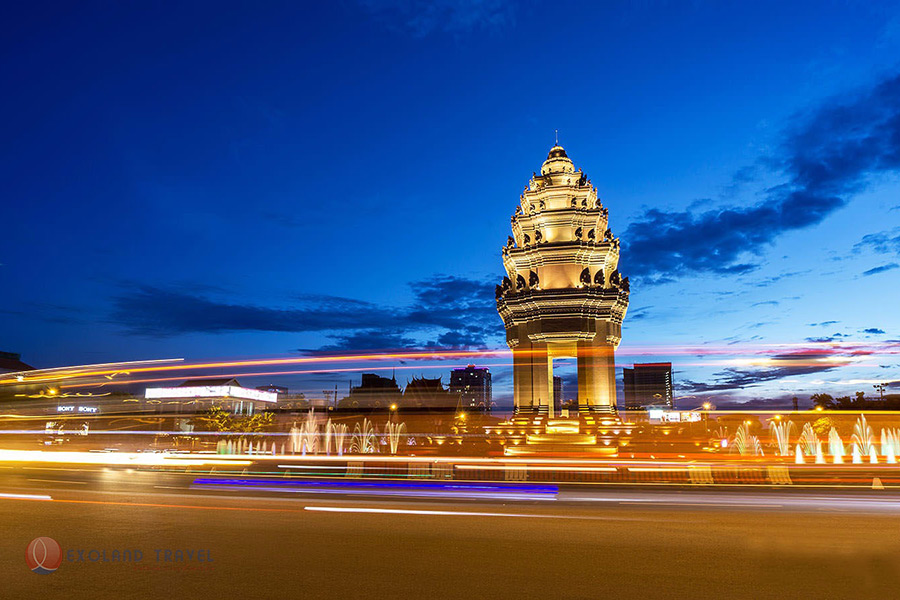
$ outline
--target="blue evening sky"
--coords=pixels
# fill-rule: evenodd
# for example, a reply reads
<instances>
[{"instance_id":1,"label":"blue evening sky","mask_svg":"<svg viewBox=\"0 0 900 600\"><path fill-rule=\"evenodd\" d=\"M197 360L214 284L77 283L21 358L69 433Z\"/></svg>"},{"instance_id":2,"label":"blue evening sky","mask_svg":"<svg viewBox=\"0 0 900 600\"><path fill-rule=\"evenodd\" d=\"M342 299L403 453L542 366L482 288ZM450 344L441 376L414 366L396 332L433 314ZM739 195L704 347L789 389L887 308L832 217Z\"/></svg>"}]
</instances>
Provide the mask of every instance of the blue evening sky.
<instances>
[{"instance_id":1,"label":"blue evening sky","mask_svg":"<svg viewBox=\"0 0 900 600\"><path fill-rule=\"evenodd\" d=\"M557 2L348 0L343 2L21 3L0 8L0 72L3 78L0 130L0 350L21 352L25 361L40 367L118 360L292 355L299 351L503 347L502 325L493 307L493 286L502 274L500 253L519 194L553 143L553 133L597 186L623 245L620 268L633 282L619 364L673 359L679 397L762 401L823 391L846 394L898 376L900 261L900 9L895 2ZM312 390L349 378L343 374L291 383ZM497 369L498 396L508 396L508 377Z\"/></svg>"}]
</instances>

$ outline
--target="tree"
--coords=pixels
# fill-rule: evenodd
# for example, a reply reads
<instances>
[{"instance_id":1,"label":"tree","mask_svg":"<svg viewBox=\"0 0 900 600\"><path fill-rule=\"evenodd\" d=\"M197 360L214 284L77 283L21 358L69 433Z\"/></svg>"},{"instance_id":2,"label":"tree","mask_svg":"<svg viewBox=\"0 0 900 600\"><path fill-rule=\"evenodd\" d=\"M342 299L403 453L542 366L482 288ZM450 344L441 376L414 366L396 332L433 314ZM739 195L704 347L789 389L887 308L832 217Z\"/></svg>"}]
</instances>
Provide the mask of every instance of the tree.
<instances>
[{"instance_id":1,"label":"tree","mask_svg":"<svg viewBox=\"0 0 900 600\"><path fill-rule=\"evenodd\" d=\"M250 433L258 433L270 431L274 428L275 422L275 413L267 412L253 414L246 422L244 431Z\"/></svg>"},{"instance_id":2,"label":"tree","mask_svg":"<svg viewBox=\"0 0 900 600\"><path fill-rule=\"evenodd\" d=\"M257 413L251 416L235 415L229 412L220 406L212 406L203 413L196 415L192 420L195 429L199 431L249 433L260 433L272 430L275 425L275 414L268 412Z\"/></svg>"},{"instance_id":3,"label":"tree","mask_svg":"<svg viewBox=\"0 0 900 600\"><path fill-rule=\"evenodd\" d=\"M824 416L812 422L812 427L814 431L820 438L828 435L832 427L835 427L835 422L830 416Z\"/></svg>"},{"instance_id":4,"label":"tree","mask_svg":"<svg viewBox=\"0 0 900 600\"><path fill-rule=\"evenodd\" d=\"M815 406L819 406L826 410L835 410L837 407L835 403L834 399L831 395L823 393L811 395L811 399Z\"/></svg>"},{"instance_id":5,"label":"tree","mask_svg":"<svg viewBox=\"0 0 900 600\"><path fill-rule=\"evenodd\" d=\"M212 406L203 413L196 415L191 421L195 429L200 431L229 432L235 430L235 420L234 415L225 410L220 406Z\"/></svg>"}]
</instances>

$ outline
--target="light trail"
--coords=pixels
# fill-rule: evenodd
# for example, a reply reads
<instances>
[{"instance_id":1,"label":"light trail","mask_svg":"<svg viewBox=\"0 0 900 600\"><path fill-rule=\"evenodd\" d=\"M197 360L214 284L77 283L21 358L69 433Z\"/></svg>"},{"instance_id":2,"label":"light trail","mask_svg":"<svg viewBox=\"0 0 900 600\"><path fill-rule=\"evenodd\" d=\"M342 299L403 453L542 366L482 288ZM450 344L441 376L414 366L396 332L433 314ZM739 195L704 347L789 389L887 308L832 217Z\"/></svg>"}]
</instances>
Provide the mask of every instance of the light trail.
<instances>
[{"instance_id":1,"label":"light trail","mask_svg":"<svg viewBox=\"0 0 900 600\"><path fill-rule=\"evenodd\" d=\"M396 360L413 360L433 358L454 358L496 356L510 355L510 350L494 350L492 351L440 351L370 354L364 354L296 357L273 359L258 359L192 363L183 362L176 365L163 365L134 367L126 369L128 374L152 372L161 372L226 368L233 367L267 366L297 364L321 364L333 362ZM101 365L88 365L19 372L0 380L0 384L45 383L75 377L92 377L122 374L124 369L96 368L105 367L109 363ZM170 359L180 361L184 359Z\"/></svg>"},{"instance_id":2,"label":"light trail","mask_svg":"<svg viewBox=\"0 0 900 600\"><path fill-rule=\"evenodd\" d=\"M224 478L197 478L190 487L197 489L208 489L227 490L233 488L251 489L255 491L287 493L352 495L460 499L528 500L555 500L559 491L556 485L480 483L461 482L413 481L357 481L335 480L296 481L280 479Z\"/></svg>"},{"instance_id":3,"label":"light trail","mask_svg":"<svg viewBox=\"0 0 900 600\"><path fill-rule=\"evenodd\" d=\"M517 470L524 471L550 471L557 472L562 471L585 472L616 472L619 470L615 467L594 467L572 466L546 466L522 465L489 465L467 464L457 464L453 466L457 469L465 469L495 471Z\"/></svg>"},{"instance_id":4,"label":"light trail","mask_svg":"<svg viewBox=\"0 0 900 600\"><path fill-rule=\"evenodd\" d=\"M145 373L270 366L325 364L337 362L365 362L465 358L509 357L512 352L507 349L471 351L442 350L313 356L195 362L188 362L183 359L169 359L71 366L6 374L0 381L0 385L50 383L75 378L105 377L112 381L117 377ZM760 344L648 346L621 347L616 355L621 357L676 356L693 355L699 357L721 355L739 357L743 355L761 355L769 358L757 359L736 358L725 362L736 366L747 365L748 360L757 362L757 366L769 366L788 363L800 366L805 360L812 366L830 362L843 362L854 363L867 357L900 354L900 343L890 342L877 343L865 342L806 342L802 343ZM311 372L323 372L318 368Z\"/></svg>"},{"instance_id":5,"label":"light trail","mask_svg":"<svg viewBox=\"0 0 900 600\"><path fill-rule=\"evenodd\" d=\"M20 494L6 493L0 493L0 499L6 499L29 500L40 500L44 501L48 500L52 500L52 497L48 495Z\"/></svg>"},{"instance_id":6,"label":"light trail","mask_svg":"<svg viewBox=\"0 0 900 600\"><path fill-rule=\"evenodd\" d=\"M190 466L245 465L253 464L248 460L233 460L211 459L202 455L176 455L149 453L117 452L106 453L67 451L56 451L48 452L36 450L0 450L0 462L48 463L55 464L84 464L114 466L165 466L169 465Z\"/></svg>"},{"instance_id":7,"label":"light trail","mask_svg":"<svg viewBox=\"0 0 900 600\"><path fill-rule=\"evenodd\" d=\"M565 515L551 515L493 512L482 512L412 509L397 509L366 507L340 507L318 506L307 506L303 509L307 511L341 513L358 513L381 514L410 515L441 516L511 517L518 518L565 519L591 519L591 517L581 517Z\"/></svg>"},{"instance_id":8,"label":"light trail","mask_svg":"<svg viewBox=\"0 0 900 600\"><path fill-rule=\"evenodd\" d=\"M215 373L216 378L259 377L265 377L312 374L346 373L395 370L412 370L421 371L431 369L442 369L465 368L466 364L437 364L433 365L403 365L367 366L326 369L312 369L262 372L252 371L244 371L228 373ZM67 385L60 385L59 388L104 387L114 385L129 385L137 383L149 383L184 380L184 376L177 377L166 377L95 382L91 383L78 383ZM490 367L513 367L513 363L491 363L483 365ZM57 395L43 395L39 397L52 398L62 397Z\"/></svg>"}]
</instances>

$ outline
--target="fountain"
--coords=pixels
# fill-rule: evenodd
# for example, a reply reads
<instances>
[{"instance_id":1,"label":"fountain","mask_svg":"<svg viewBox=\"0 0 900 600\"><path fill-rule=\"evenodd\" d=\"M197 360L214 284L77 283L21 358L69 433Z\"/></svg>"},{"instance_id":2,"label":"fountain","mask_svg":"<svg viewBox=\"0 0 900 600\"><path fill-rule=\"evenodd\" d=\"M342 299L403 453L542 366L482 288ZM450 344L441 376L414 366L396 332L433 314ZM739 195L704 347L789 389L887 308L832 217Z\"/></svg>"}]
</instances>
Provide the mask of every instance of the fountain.
<instances>
[{"instance_id":1,"label":"fountain","mask_svg":"<svg viewBox=\"0 0 900 600\"><path fill-rule=\"evenodd\" d=\"M295 423L293 423L289 432L289 449L291 454L296 454L300 447L300 430Z\"/></svg>"},{"instance_id":2,"label":"fountain","mask_svg":"<svg viewBox=\"0 0 900 600\"><path fill-rule=\"evenodd\" d=\"M795 464L805 464L803 452L799 443L796 445L795 458Z\"/></svg>"},{"instance_id":3,"label":"fountain","mask_svg":"<svg viewBox=\"0 0 900 600\"><path fill-rule=\"evenodd\" d=\"M789 456L791 452L790 444L790 440L794 427L792 422L789 420L785 422L777 422L772 424L771 430L771 434L779 456Z\"/></svg>"},{"instance_id":4,"label":"fountain","mask_svg":"<svg viewBox=\"0 0 900 600\"><path fill-rule=\"evenodd\" d=\"M330 456L333 451L340 456L344 453L348 431L347 425L343 424L335 424L329 418L325 425L323 437L324 441L324 452Z\"/></svg>"},{"instance_id":5,"label":"fountain","mask_svg":"<svg viewBox=\"0 0 900 600\"><path fill-rule=\"evenodd\" d=\"M318 423L314 413L314 409L310 409L308 413L305 421L301 424L300 431L301 446L302 454L305 455L308 453L313 454L318 454L318 441L319 436L318 429Z\"/></svg>"},{"instance_id":6,"label":"fountain","mask_svg":"<svg viewBox=\"0 0 900 600\"><path fill-rule=\"evenodd\" d=\"M900 455L900 432L896 429L887 429L881 428L881 454L887 458L886 462L895 463L898 455Z\"/></svg>"},{"instance_id":7,"label":"fountain","mask_svg":"<svg viewBox=\"0 0 900 600\"><path fill-rule=\"evenodd\" d=\"M330 418L326 422L323 431L323 442L324 446L323 450L326 455L331 455L331 448L332 428L333 424Z\"/></svg>"},{"instance_id":8,"label":"fountain","mask_svg":"<svg viewBox=\"0 0 900 600\"><path fill-rule=\"evenodd\" d=\"M374 427L368 419L364 418L362 424L358 423L355 425L353 435L351 439L350 450L351 453L365 454L372 454L377 452L377 448L376 437Z\"/></svg>"},{"instance_id":9,"label":"fountain","mask_svg":"<svg viewBox=\"0 0 900 600\"><path fill-rule=\"evenodd\" d=\"M816 455L815 464L826 464L826 462L823 451L822 444L820 441L816 440L816 448L815 457Z\"/></svg>"},{"instance_id":10,"label":"fountain","mask_svg":"<svg viewBox=\"0 0 900 600\"><path fill-rule=\"evenodd\" d=\"M406 433L406 427L404 422L399 424L392 422L388 422L386 426L386 432L388 436L390 447L390 451L392 455L396 454L398 450L401 436Z\"/></svg>"},{"instance_id":11,"label":"fountain","mask_svg":"<svg viewBox=\"0 0 900 600\"><path fill-rule=\"evenodd\" d=\"M851 440L859 445L861 454L866 455L870 455L875 448L873 429L868 425L864 414L861 414L854 426L853 432Z\"/></svg>"},{"instance_id":12,"label":"fountain","mask_svg":"<svg viewBox=\"0 0 900 600\"><path fill-rule=\"evenodd\" d=\"M732 451L736 451L742 455L746 455L763 456L764 454L762 447L757 437L749 433L749 429L742 423L737 430L732 443Z\"/></svg>"},{"instance_id":13,"label":"fountain","mask_svg":"<svg viewBox=\"0 0 900 600\"><path fill-rule=\"evenodd\" d=\"M842 464L845 451L842 440L834 427L832 427L829 432L829 453L832 455L834 464Z\"/></svg>"},{"instance_id":14,"label":"fountain","mask_svg":"<svg viewBox=\"0 0 900 600\"><path fill-rule=\"evenodd\" d=\"M851 446L852 464L860 464L863 462L861 453L858 444L854 441Z\"/></svg>"},{"instance_id":15,"label":"fountain","mask_svg":"<svg viewBox=\"0 0 900 600\"><path fill-rule=\"evenodd\" d=\"M803 428L799 440L804 452L808 456L814 456L819 443L818 437L810 423L806 423Z\"/></svg>"},{"instance_id":16,"label":"fountain","mask_svg":"<svg viewBox=\"0 0 900 600\"><path fill-rule=\"evenodd\" d=\"M870 448L869 453L869 462L872 464L878 464L878 459L875 447L873 444Z\"/></svg>"}]
</instances>

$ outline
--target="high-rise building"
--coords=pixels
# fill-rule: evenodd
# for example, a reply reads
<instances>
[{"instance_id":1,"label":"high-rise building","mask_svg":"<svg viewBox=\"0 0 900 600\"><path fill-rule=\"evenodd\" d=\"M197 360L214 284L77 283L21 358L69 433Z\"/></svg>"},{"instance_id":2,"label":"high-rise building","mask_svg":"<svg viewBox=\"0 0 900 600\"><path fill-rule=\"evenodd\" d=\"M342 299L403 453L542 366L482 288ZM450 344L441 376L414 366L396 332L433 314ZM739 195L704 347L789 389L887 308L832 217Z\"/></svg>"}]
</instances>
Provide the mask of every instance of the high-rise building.
<instances>
[{"instance_id":1,"label":"high-rise building","mask_svg":"<svg viewBox=\"0 0 900 600\"><path fill-rule=\"evenodd\" d=\"M672 388L672 363L647 363L645 364L634 364L633 368L623 368L624 382L624 397L626 410L645 410L649 408L674 408L674 402Z\"/></svg>"},{"instance_id":2,"label":"high-rise building","mask_svg":"<svg viewBox=\"0 0 900 600\"><path fill-rule=\"evenodd\" d=\"M452 369L450 383L450 392L460 396L462 407L486 411L490 411L492 400L492 391L491 374L487 368L481 368L469 365L465 368Z\"/></svg>"},{"instance_id":3,"label":"high-rise building","mask_svg":"<svg viewBox=\"0 0 900 600\"><path fill-rule=\"evenodd\" d=\"M556 406L562 407L563 401L563 388L562 377L554 375L553 378L553 400Z\"/></svg>"}]
</instances>

